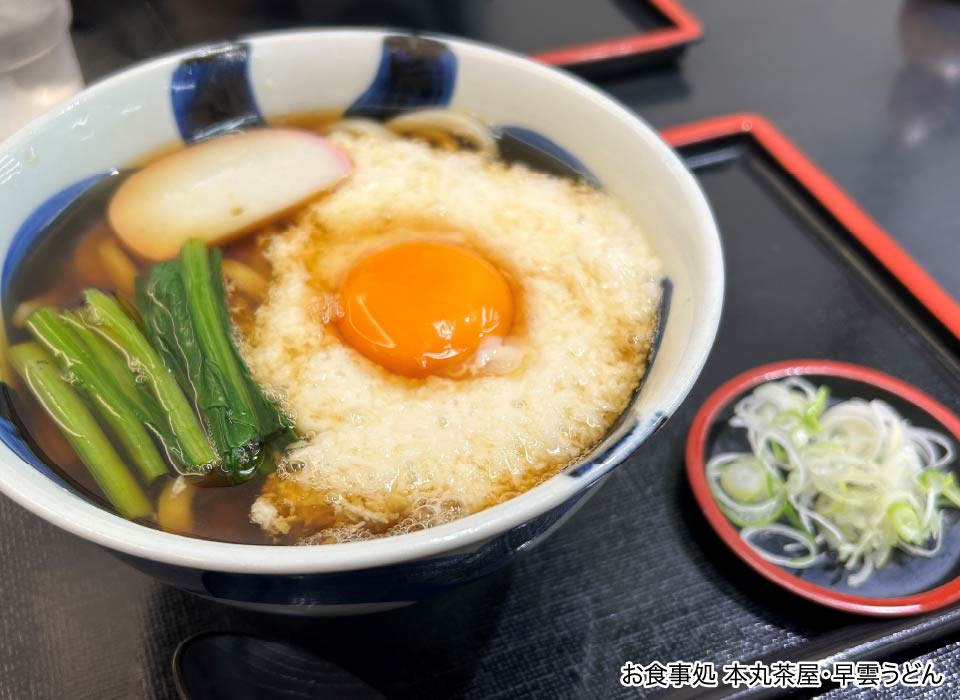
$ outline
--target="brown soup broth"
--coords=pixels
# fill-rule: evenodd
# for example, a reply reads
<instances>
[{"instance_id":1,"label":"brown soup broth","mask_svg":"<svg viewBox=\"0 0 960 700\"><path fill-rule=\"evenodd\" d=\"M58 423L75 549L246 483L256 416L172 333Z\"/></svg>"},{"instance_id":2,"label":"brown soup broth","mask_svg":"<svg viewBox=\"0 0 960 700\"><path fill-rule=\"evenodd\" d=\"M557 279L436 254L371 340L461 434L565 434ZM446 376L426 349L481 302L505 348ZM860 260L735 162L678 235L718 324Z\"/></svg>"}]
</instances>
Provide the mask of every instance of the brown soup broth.
<instances>
[{"instance_id":1,"label":"brown soup broth","mask_svg":"<svg viewBox=\"0 0 960 700\"><path fill-rule=\"evenodd\" d=\"M139 259L121 245L106 219L106 207L113 192L123 179L123 174L108 177L103 184L95 186L73 207L49 226L15 272L8 295L3 301L3 318L8 345L32 339L22 324L29 312L45 306L73 308L82 303L82 290L93 287L132 299L129 280L109 271L110 248L119 248L134 265L136 274L148 273L152 263ZM44 409L27 390L14 372L6 370L9 391L5 392L7 407L24 438L40 459L78 491L102 507L110 509L90 474ZM250 507L259 494L265 476L259 476L239 486L196 488L192 500L193 523L191 529L177 534L229 542L255 544L295 544L297 540L271 540L249 518ZM281 222L220 247L226 260L237 260L269 278L270 266L262 254L263 245ZM327 110L280 117L270 121L274 125L307 129L323 133L340 115L339 111ZM235 323L244 331L251 325L257 302L231 290L229 302ZM176 477L171 471L171 476L158 479L147 493L155 503L164 487ZM133 164L140 167L183 146L172 145L160 149ZM162 529L154 517L141 524Z\"/></svg>"},{"instance_id":2,"label":"brown soup broth","mask_svg":"<svg viewBox=\"0 0 960 700\"><path fill-rule=\"evenodd\" d=\"M43 264L33 264L18 271L18 277L30 279L29 296L14 293L4 300L8 342L12 344L31 339L22 324L25 309L44 306L75 307L81 303L83 290L92 287L131 298L104 270L98 251L101 245L116 244L116 238L102 215L98 220L63 244L59 259L43 258ZM9 371L8 380L11 390L7 396L15 420L28 443L36 447L37 456L96 504L110 508L99 494L97 485L45 410L26 389L17 375ZM269 540L258 527L249 522L249 509L259 492L264 477L258 477L240 486L197 488L193 498L193 528L179 534L238 543L265 544ZM269 235L269 230L223 247L224 259L237 259L259 271L269 267L260 255L258 241ZM252 320L255 305L231 291L230 306L240 326ZM155 500L166 484L175 477L172 472L170 477L159 478L150 488L148 495ZM140 275L149 271L151 265L124 250ZM144 524L159 528L158 522L152 519Z\"/></svg>"}]
</instances>

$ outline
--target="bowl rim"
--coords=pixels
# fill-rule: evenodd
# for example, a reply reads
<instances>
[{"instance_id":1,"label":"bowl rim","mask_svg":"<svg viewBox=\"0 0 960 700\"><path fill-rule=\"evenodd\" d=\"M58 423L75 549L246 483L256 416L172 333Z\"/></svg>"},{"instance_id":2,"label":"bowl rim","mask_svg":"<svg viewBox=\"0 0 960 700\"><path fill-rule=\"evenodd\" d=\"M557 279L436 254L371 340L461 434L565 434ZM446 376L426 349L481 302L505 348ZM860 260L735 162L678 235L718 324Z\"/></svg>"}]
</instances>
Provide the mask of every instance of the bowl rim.
<instances>
[{"instance_id":1,"label":"bowl rim","mask_svg":"<svg viewBox=\"0 0 960 700\"><path fill-rule=\"evenodd\" d=\"M878 617L907 616L933 611L960 600L960 576L927 591L896 597L871 597L844 593L804 580L778 565L764 559L740 537L739 531L722 512L711 494L705 473L705 461L708 437L720 414L740 396L764 383L795 376L823 376L847 379L874 386L894 394L916 406L942 424L960 444L960 419L948 408L925 392L901 379L863 365L824 359L798 359L771 363L752 368L732 378L716 389L699 409L690 428L686 445L686 470L689 483L699 506L711 527L725 544L746 564L766 579L797 595L822 605L846 612Z\"/></svg>"},{"instance_id":2,"label":"bowl rim","mask_svg":"<svg viewBox=\"0 0 960 700\"><path fill-rule=\"evenodd\" d=\"M480 544L562 505L619 465L651 435L629 433L614 445L616 455L608 462L577 478L561 473L510 500L452 522L412 533L357 542L310 547L241 544L207 540L159 531L124 519L69 493L35 469L19 471L0 469L0 491L28 510L60 528L89 541L130 556L185 568L249 574L321 574L369 568L456 553ZM414 35L442 40L470 59L512 64L559 83L578 99L585 99L628 124L631 130L662 154L662 165L676 178L702 237L710 273L704 281L705 318L685 353L692 352L664 392L659 408L671 415L685 398L702 370L715 339L720 320L724 287L724 267L718 226L701 187L677 155L642 118L604 92L576 76L511 51L470 40L433 33L418 33ZM109 92L113 86L134 80L220 42L195 45L134 64L95 82L14 133L0 145L2 151L18 143L29 143L40 128L56 120L80 98L92 99ZM388 28L329 28L274 31L244 35L236 39L251 45L410 34Z\"/></svg>"}]
</instances>

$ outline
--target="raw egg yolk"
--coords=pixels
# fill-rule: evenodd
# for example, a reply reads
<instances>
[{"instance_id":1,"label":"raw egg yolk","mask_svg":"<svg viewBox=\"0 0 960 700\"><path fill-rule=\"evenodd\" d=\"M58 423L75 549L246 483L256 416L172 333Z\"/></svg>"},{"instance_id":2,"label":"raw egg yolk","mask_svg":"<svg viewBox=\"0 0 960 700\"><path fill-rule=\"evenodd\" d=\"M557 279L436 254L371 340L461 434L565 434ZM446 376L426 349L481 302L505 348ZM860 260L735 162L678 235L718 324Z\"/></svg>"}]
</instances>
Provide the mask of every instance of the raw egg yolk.
<instances>
[{"instance_id":1,"label":"raw egg yolk","mask_svg":"<svg viewBox=\"0 0 960 700\"><path fill-rule=\"evenodd\" d=\"M514 301L510 286L502 274L488 261L473 251L457 245L435 242L410 242L389 247L358 262L348 273L340 288L340 302L343 312L337 323L340 334L349 345L366 357L397 374L414 378L451 372L475 351L486 336L504 336L511 330L514 314Z\"/></svg>"}]
</instances>

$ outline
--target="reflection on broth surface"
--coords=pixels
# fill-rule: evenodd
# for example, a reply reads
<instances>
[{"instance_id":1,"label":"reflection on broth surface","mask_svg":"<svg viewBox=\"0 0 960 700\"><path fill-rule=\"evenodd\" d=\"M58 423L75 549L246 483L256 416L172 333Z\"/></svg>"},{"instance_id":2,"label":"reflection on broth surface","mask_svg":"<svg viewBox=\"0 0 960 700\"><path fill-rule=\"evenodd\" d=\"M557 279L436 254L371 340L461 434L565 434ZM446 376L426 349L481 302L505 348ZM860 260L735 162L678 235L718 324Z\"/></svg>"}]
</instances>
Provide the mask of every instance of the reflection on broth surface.
<instances>
[{"instance_id":1,"label":"reflection on broth surface","mask_svg":"<svg viewBox=\"0 0 960 700\"><path fill-rule=\"evenodd\" d=\"M275 118L270 124L321 133L353 162L347 179L256 230L216 244L220 249L233 339L256 384L292 418L297 434L255 443L256 455L242 478L199 476L177 477L174 469L144 487L152 508L139 522L189 536L251 544L333 543L413 531L461 517L509 499L551 477L598 442L627 405L643 373L659 300L660 264L627 209L591 186L504 163L486 153L496 145L486 128L466 116L432 111L388 126L362 120L341 121L334 110ZM28 341L27 318L40 307L77 308L89 287L117 295L131 319L145 313L143 291L135 292L138 275L150 280L148 290L166 290L158 265L120 243L106 216L106 203L124 176L117 176L81 206L82 213L55 225L56 245L44 245L19 268L4 307L10 344ZM97 482L42 406L14 374L11 406L47 462L103 504ZM240 414L218 411L196 382L209 388L211 357L200 353L201 366L171 370L202 419L209 441L217 447L216 415L235 422ZM145 319L147 335L177 316L177 292L173 287ZM193 330L203 335L205 306L193 307ZM377 253L393 256L392 267L377 271L370 262ZM175 357L191 336L177 336L162 358ZM167 451L166 458L183 469L184 456ZM163 426L151 425L155 440L164 445Z\"/></svg>"}]
</instances>

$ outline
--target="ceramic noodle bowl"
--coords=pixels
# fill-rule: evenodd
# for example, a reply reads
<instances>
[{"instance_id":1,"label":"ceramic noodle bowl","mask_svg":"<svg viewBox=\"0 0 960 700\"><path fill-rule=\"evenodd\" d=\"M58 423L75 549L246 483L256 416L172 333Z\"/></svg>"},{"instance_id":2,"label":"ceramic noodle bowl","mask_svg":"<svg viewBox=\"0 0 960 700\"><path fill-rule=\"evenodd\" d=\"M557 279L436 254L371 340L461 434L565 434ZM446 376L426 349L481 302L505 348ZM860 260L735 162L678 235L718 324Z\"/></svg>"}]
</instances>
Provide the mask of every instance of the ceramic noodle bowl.
<instances>
[{"instance_id":1,"label":"ceramic noodle bowl","mask_svg":"<svg viewBox=\"0 0 960 700\"><path fill-rule=\"evenodd\" d=\"M276 546L235 544L184 537L145 527L104 510L67 484L38 457L35 446L8 411L0 421L0 490L37 515L70 532L110 550L125 561L167 583L227 603L264 610L324 614L369 611L401 605L459 586L500 568L550 534L594 493L611 471L639 448L676 410L701 371L717 330L723 292L723 266L718 233L704 195L678 158L642 120L594 88L566 74L511 53L465 41L362 30L336 30L261 35L162 57L129 69L91 87L21 130L0 146L0 247L3 257L1 300L8 329L11 321L10 290L18 268L55 248L63 227L49 224L67 217L101 186L109 175L173 142L190 144L224 132L264 125L266 116L346 107L346 115L385 119L417 108L449 108L478 115L492 126L504 158L519 159L546 172L580 175L627 205L661 258L665 272L660 324L645 377L631 403L599 445L558 474L513 499L452 522L398 536L326 546Z\"/></svg>"}]
</instances>

